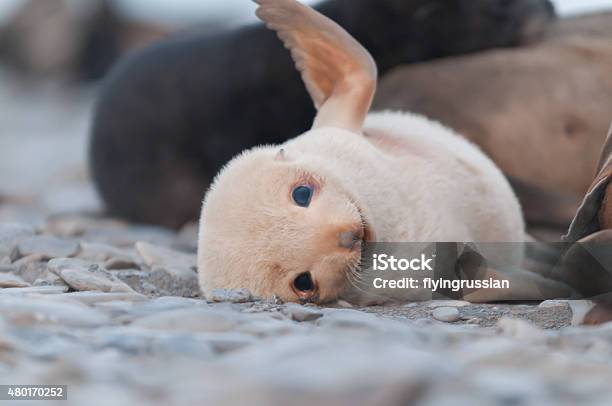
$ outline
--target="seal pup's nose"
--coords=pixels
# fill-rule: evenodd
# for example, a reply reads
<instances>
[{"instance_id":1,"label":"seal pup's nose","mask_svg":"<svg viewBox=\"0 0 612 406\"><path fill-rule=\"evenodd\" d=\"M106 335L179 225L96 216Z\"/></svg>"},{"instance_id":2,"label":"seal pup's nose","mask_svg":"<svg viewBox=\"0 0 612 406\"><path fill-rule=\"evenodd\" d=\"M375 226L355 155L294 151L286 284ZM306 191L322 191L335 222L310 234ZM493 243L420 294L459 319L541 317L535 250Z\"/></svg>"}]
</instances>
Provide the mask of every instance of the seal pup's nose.
<instances>
[{"instance_id":1,"label":"seal pup's nose","mask_svg":"<svg viewBox=\"0 0 612 406\"><path fill-rule=\"evenodd\" d=\"M338 245L342 248L353 249L357 243L361 241L363 237L363 230L357 230L359 231L350 230L339 233L338 238Z\"/></svg>"}]
</instances>

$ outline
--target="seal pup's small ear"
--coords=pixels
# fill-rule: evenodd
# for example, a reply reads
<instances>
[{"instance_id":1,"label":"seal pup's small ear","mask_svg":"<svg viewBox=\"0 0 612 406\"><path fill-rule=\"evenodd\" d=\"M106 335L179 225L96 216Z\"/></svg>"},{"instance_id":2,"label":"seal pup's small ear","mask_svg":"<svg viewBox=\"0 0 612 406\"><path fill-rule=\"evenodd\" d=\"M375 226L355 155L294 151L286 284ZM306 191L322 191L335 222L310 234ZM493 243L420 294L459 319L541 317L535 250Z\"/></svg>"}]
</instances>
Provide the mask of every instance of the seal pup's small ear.
<instances>
[{"instance_id":1,"label":"seal pup's small ear","mask_svg":"<svg viewBox=\"0 0 612 406\"><path fill-rule=\"evenodd\" d=\"M372 57L361 45L336 23L311 8L293 0L253 0L259 5L256 14L271 29L276 31L279 37L291 52L292 56L318 112L312 128L329 126L343 128L356 132L360 132L371 104L376 87L377 69Z\"/></svg>"}]
</instances>

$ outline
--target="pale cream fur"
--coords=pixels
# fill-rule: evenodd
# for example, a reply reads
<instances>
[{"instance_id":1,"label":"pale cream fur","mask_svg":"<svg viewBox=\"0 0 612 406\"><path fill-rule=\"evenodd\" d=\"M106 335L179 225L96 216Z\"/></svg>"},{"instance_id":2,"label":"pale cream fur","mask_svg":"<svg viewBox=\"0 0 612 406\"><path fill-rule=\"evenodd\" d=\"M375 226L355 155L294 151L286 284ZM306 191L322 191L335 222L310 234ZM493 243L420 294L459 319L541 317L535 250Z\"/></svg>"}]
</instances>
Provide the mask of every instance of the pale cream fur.
<instances>
[{"instance_id":1,"label":"pale cream fur","mask_svg":"<svg viewBox=\"0 0 612 406\"><path fill-rule=\"evenodd\" d=\"M284 300L331 301L355 291L354 278L359 278L360 243L349 249L338 245L338 234L349 230L369 241L410 242L444 241L511 242L524 241L524 224L518 200L500 170L475 146L449 129L418 115L399 112L383 112L366 115L374 90L370 80L372 71L366 52L339 27L312 10L292 0L260 0L258 15L279 31L285 43L294 48L309 42L300 35L315 35L318 22L324 21L325 37L311 43L325 43L328 57L321 64L341 63L353 54L352 68L331 78L310 70L317 62L316 47L298 51L303 76L324 120L316 120L313 129L279 146L264 146L247 151L235 158L219 173L204 200L200 225L198 264L200 285L205 294L216 288L246 288L263 297L277 296ZM309 208L299 207L291 199L292 188L301 184L313 185L315 193ZM302 272L310 272L317 289L307 295L296 290L292 282ZM525 280L542 285L546 291L558 291L535 275L521 276L517 282L525 288ZM290 13L294 22L301 13L308 13L296 32L281 21ZM518 245L505 261L518 266L523 256ZM334 62L334 46L341 50L339 60ZM543 293L539 286L531 293L535 297ZM304 29L304 20L313 26ZM319 72L331 72L323 66ZM407 296L398 299L415 299Z\"/></svg>"}]
</instances>

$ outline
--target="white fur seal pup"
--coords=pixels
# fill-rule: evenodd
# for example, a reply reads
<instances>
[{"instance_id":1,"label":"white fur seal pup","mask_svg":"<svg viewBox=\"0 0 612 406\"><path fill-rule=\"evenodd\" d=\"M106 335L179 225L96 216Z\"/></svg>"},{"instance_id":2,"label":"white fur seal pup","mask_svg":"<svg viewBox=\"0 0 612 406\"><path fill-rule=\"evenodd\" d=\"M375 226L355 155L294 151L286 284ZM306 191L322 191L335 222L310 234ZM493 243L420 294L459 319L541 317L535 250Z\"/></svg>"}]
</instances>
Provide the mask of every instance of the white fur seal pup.
<instances>
[{"instance_id":1,"label":"white fur seal pup","mask_svg":"<svg viewBox=\"0 0 612 406\"><path fill-rule=\"evenodd\" d=\"M199 281L205 294L216 288L246 288L263 297L276 296L287 301L333 302L351 288L349 277L359 266L363 244L367 241L403 242L474 241L481 242L524 241L524 225L519 204L508 182L490 159L471 143L439 124L409 113L389 112L368 114L376 86L376 65L368 52L337 24L314 10L294 0L255 0L259 5L257 15L276 32L290 51L318 111L311 130L279 146L264 146L251 149L234 158L217 176L204 200L199 230L198 257ZM517 248L512 260L516 266L520 263L523 253Z\"/></svg>"}]
</instances>

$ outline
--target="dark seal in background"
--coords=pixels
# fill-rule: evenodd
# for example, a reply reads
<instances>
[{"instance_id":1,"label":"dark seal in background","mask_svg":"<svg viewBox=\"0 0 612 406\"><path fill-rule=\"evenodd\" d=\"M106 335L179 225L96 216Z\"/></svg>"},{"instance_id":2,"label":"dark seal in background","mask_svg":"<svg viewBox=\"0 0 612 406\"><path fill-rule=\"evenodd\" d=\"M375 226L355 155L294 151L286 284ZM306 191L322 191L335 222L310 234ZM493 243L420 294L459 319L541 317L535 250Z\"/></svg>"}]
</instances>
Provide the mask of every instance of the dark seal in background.
<instances>
[{"instance_id":1,"label":"dark seal in background","mask_svg":"<svg viewBox=\"0 0 612 406\"><path fill-rule=\"evenodd\" d=\"M182 34L132 54L115 67L103 86L95 113L91 137L90 152L92 175L109 214L135 221L177 227L198 216L203 195L219 168L240 151L259 144L280 143L308 129L315 112L288 53L272 33L260 24L212 35ZM517 45L541 31L554 16L552 5L545 0L330 0L319 5L318 10L338 22L370 51L383 74L397 65L470 52L492 47Z\"/></svg>"}]
</instances>

